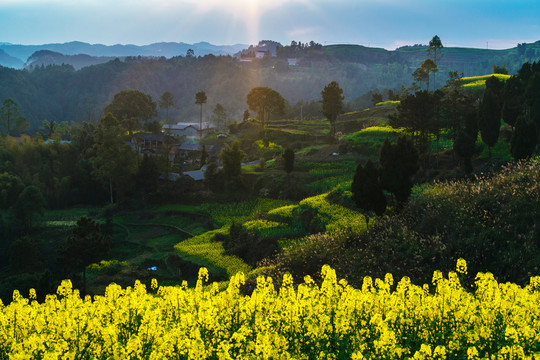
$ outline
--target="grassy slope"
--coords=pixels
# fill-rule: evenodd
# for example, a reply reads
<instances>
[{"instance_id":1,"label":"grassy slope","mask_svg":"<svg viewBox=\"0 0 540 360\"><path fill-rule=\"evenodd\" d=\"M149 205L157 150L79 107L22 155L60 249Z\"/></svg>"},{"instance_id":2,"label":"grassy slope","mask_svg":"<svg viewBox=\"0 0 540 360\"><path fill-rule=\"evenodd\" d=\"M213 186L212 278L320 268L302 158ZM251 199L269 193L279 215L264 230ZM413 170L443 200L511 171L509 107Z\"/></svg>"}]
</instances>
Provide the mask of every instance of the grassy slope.
<instances>
[{"instance_id":1,"label":"grassy slope","mask_svg":"<svg viewBox=\"0 0 540 360\"><path fill-rule=\"evenodd\" d=\"M221 278L227 278L239 271L246 273L256 271L239 258L225 254L222 243L212 241L216 233L227 234L229 226L234 220L264 236L275 236L283 238L300 237L306 234L294 210L299 206L308 207L315 211L317 219L327 232L346 227L359 231L365 228L363 215L342 204L350 203L350 184L357 162L372 158L376 160L380 146L385 139L393 140L402 130L386 126L389 115L396 113L396 103L388 102L364 111L343 114L337 119L337 130L347 134L344 138L356 153L351 155L330 156L337 151L337 145L328 144L324 141L306 146L297 152L296 170L300 181L304 181L311 193L319 195L306 198L298 203L261 199L247 202L223 204L204 204L200 206L168 205L141 214L133 213L114 218L117 224L115 242L109 258L111 262L89 276L98 286L107 282L107 266L117 267L119 273L125 272L126 277L139 273L153 261L162 265L157 275L165 279L180 279L168 265L167 256L176 255L186 261L209 268L210 272ZM312 138L323 137L328 131L329 124L325 121L282 121L269 122L268 130L277 137L284 136L300 138ZM78 217L89 214L89 210L82 209L68 212L49 212L45 223L48 228L72 226ZM507 153L507 145L502 143L494 148L495 157ZM341 204L333 203L327 195L333 190ZM465 79L470 82L484 80L485 76ZM195 236L189 236L174 229L175 226ZM215 230L208 229L210 220Z\"/></svg>"}]
</instances>

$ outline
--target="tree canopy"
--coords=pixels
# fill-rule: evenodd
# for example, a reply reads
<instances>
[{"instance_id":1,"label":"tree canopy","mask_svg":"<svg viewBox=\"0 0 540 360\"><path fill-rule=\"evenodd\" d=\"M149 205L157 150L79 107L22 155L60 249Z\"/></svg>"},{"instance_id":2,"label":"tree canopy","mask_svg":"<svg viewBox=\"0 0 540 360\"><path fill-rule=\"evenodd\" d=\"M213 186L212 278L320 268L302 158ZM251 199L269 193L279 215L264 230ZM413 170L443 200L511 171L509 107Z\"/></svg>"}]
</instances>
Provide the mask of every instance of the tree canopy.
<instances>
[{"instance_id":1,"label":"tree canopy","mask_svg":"<svg viewBox=\"0 0 540 360\"><path fill-rule=\"evenodd\" d=\"M244 151L240 148L240 144L237 140L232 143L232 146L225 145L222 149L220 155L223 165L223 170L226 180L233 180L238 177L241 173L241 162L245 155Z\"/></svg>"},{"instance_id":2,"label":"tree canopy","mask_svg":"<svg viewBox=\"0 0 540 360\"><path fill-rule=\"evenodd\" d=\"M72 234L68 237L66 243L59 251L61 258L65 265L72 271L82 271L83 275L83 291L85 291L86 285L86 267L95 262L102 260L109 250L110 246L109 239L101 233L100 225L91 218L83 216L77 221L77 225L73 230Z\"/></svg>"},{"instance_id":3,"label":"tree canopy","mask_svg":"<svg viewBox=\"0 0 540 360\"><path fill-rule=\"evenodd\" d=\"M482 140L488 147L489 151L489 156L491 159L491 148L496 144L499 137L501 113L501 108L499 100L496 93L488 88L484 92L483 98L479 106L479 114L478 125Z\"/></svg>"},{"instance_id":4,"label":"tree canopy","mask_svg":"<svg viewBox=\"0 0 540 360\"><path fill-rule=\"evenodd\" d=\"M213 121L216 126L217 129L221 129L224 127L227 117L227 115L223 106L219 103L217 103L214 108L212 117Z\"/></svg>"},{"instance_id":5,"label":"tree canopy","mask_svg":"<svg viewBox=\"0 0 540 360\"><path fill-rule=\"evenodd\" d=\"M117 192L123 192L123 186L129 182L131 175L135 173L136 167L136 155L129 145L122 140L124 130L112 113L107 113L99 122L94 138L95 143L94 148L94 157L92 158L93 168L93 175L104 185L108 185L109 188L110 202L114 203L113 190L116 187Z\"/></svg>"},{"instance_id":6,"label":"tree canopy","mask_svg":"<svg viewBox=\"0 0 540 360\"><path fill-rule=\"evenodd\" d=\"M411 176L415 174L419 168L418 159L418 154L411 141L403 136L398 138L397 142L393 144L386 139L381 149L379 158L381 183L384 189L392 193L397 201L398 206L402 206L407 200L411 192L412 186Z\"/></svg>"},{"instance_id":7,"label":"tree canopy","mask_svg":"<svg viewBox=\"0 0 540 360\"><path fill-rule=\"evenodd\" d=\"M174 96L168 91L167 91L162 94L160 98L159 103L160 108L165 108L166 110L166 118L167 124L171 125L170 124L169 119L169 108L173 106L174 106Z\"/></svg>"},{"instance_id":8,"label":"tree canopy","mask_svg":"<svg viewBox=\"0 0 540 360\"><path fill-rule=\"evenodd\" d=\"M114 95L113 101L105 107L104 112L107 113L112 113L115 117L128 131L131 137L133 131L141 128L141 121L150 119L157 116L157 112L156 103L153 101L151 96L138 90L123 90Z\"/></svg>"},{"instance_id":9,"label":"tree canopy","mask_svg":"<svg viewBox=\"0 0 540 360\"><path fill-rule=\"evenodd\" d=\"M322 112L325 117L329 120L331 127L331 135L334 136L335 134L335 123L338 116L340 114L343 112L343 102L344 98L343 94L343 90L335 80L326 85L321 93L322 99Z\"/></svg>"},{"instance_id":10,"label":"tree canopy","mask_svg":"<svg viewBox=\"0 0 540 360\"><path fill-rule=\"evenodd\" d=\"M369 224L370 213L372 212L379 216L383 214L386 208L386 199L379 180L379 172L371 160L368 160L364 167L360 164L357 166L351 186L352 198L358 208L362 210L366 219L366 224Z\"/></svg>"},{"instance_id":11,"label":"tree canopy","mask_svg":"<svg viewBox=\"0 0 540 360\"><path fill-rule=\"evenodd\" d=\"M436 73L438 70L436 63L431 59L426 59L418 69L417 69L413 72L413 76L415 79L417 81L426 83L426 90L429 90L430 78L430 73Z\"/></svg>"},{"instance_id":12,"label":"tree canopy","mask_svg":"<svg viewBox=\"0 0 540 360\"><path fill-rule=\"evenodd\" d=\"M247 105L251 110L256 112L262 128L264 129L267 117L272 113L274 114L281 115L284 113L285 105L285 100L280 93L268 87L254 87L247 95Z\"/></svg>"},{"instance_id":13,"label":"tree canopy","mask_svg":"<svg viewBox=\"0 0 540 360\"><path fill-rule=\"evenodd\" d=\"M17 103L11 98L6 98L0 108L0 126L2 126L6 134L10 135L12 131L21 131L27 129L29 125L25 118L22 116L20 114Z\"/></svg>"},{"instance_id":14,"label":"tree canopy","mask_svg":"<svg viewBox=\"0 0 540 360\"><path fill-rule=\"evenodd\" d=\"M200 130L202 130L202 107L207 101L207 97L205 92L204 91L200 91L195 94L195 104L200 105Z\"/></svg>"}]
</instances>

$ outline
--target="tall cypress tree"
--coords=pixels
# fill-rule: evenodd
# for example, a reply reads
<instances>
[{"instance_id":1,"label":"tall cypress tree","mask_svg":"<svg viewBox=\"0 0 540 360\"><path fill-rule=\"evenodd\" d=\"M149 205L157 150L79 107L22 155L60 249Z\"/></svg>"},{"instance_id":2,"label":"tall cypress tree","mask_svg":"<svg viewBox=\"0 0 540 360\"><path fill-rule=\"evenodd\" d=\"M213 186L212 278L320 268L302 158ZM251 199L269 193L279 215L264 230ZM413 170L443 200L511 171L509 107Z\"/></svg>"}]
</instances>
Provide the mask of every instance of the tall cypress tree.
<instances>
[{"instance_id":1,"label":"tall cypress tree","mask_svg":"<svg viewBox=\"0 0 540 360\"><path fill-rule=\"evenodd\" d=\"M505 122L513 128L515 127L518 117L524 113L524 89L523 84L519 77L513 76L506 81L503 92L504 96L504 101L502 109L502 117Z\"/></svg>"},{"instance_id":2,"label":"tall cypress tree","mask_svg":"<svg viewBox=\"0 0 540 360\"><path fill-rule=\"evenodd\" d=\"M381 149L379 158L380 168L380 177L383 189L387 190L393 194L397 202L398 207L402 207L411 193L412 185L411 176L417 172L419 167L418 160L418 153L410 140L402 136L397 140L396 144L392 144L386 139Z\"/></svg>"},{"instance_id":3,"label":"tall cypress tree","mask_svg":"<svg viewBox=\"0 0 540 360\"><path fill-rule=\"evenodd\" d=\"M535 123L524 116L523 116L518 119L510 142L510 151L515 160L525 159L531 156L535 149L537 142L537 135L538 131Z\"/></svg>"},{"instance_id":4,"label":"tall cypress tree","mask_svg":"<svg viewBox=\"0 0 540 360\"><path fill-rule=\"evenodd\" d=\"M369 226L370 213L372 212L379 216L383 214L386 208L386 200L379 179L379 171L369 159L363 168L361 164L357 166L351 187L352 198L357 207L361 209L365 217L367 226Z\"/></svg>"},{"instance_id":5,"label":"tall cypress tree","mask_svg":"<svg viewBox=\"0 0 540 360\"><path fill-rule=\"evenodd\" d=\"M291 173L292 172L294 168L294 164L295 154L293 150L288 148L284 151L283 157L284 161L284 169L287 174Z\"/></svg>"},{"instance_id":6,"label":"tall cypress tree","mask_svg":"<svg viewBox=\"0 0 540 360\"><path fill-rule=\"evenodd\" d=\"M491 160L491 148L497 143L499 135L500 127L501 108L499 100L496 94L488 88L486 89L479 107L479 121L478 125L482 140L488 147L489 153L489 157Z\"/></svg>"}]
</instances>

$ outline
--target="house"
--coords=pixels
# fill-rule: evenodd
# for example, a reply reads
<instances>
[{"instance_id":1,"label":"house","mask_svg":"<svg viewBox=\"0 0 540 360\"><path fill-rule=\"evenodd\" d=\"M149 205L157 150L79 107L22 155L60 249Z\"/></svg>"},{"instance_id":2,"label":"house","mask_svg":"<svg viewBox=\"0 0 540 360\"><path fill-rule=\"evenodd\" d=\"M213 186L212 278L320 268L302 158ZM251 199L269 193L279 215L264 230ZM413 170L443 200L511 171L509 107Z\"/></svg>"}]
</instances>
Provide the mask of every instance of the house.
<instances>
[{"instance_id":1,"label":"house","mask_svg":"<svg viewBox=\"0 0 540 360\"><path fill-rule=\"evenodd\" d=\"M188 176L194 180L197 181L203 181L204 179L204 171L200 170L196 170L192 171L188 171L184 172L183 173L184 176Z\"/></svg>"},{"instance_id":2,"label":"house","mask_svg":"<svg viewBox=\"0 0 540 360\"><path fill-rule=\"evenodd\" d=\"M296 66L297 64L297 59L295 58L288 58L287 61L288 61L288 65L291 66Z\"/></svg>"},{"instance_id":3,"label":"house","mask_svg":"<svg viewBox=\"0 0 540 360\"><path fill-rule=\"evenodd\" d=\"M183 143L177 148L177 152L181 155L181 157L185 159L190 158L199 158L203 150L203 145L196 143ZM214 152L215 146L213 145L208 145L204 147L204 148L208 155Z\"/></svg>"},{"instance_id":4,"label":"house","mask_svg":"<svg viewBox=\"0 0 540 360\"><path fill-rule=\"evenodd\" d=\"M139 144L141 151L148 150L155 152L161 150L162 147L165 140L165 135L161 134L156 134L138 133L136 135L137 143Z\"/></svg>"},{"instance_id":5,"label":"house","mask_svg":"<svg viewBox=\"0 0 540 360\"><path fill-rule=\"evenodd\" d=\"M212 124L207 122L203 122L201 127L199 123L185 123L179 122L179 123L171 125L166 124L162 126L162 130L167 133L173 136L183 137L190 138L196 138L204 135L216 127Z\"/></svg>"},{"instance_id":6,"label":"house","mask_svg":"<svg viewBox=\"0 0 540 360\"><path fill-rule=\"evenodd\" d=\"M256 51L256 57L257 59L261 59L265 57L268 52L269 54L268 50L264 49L260 49Z\"/></svg>"}]
</instances>

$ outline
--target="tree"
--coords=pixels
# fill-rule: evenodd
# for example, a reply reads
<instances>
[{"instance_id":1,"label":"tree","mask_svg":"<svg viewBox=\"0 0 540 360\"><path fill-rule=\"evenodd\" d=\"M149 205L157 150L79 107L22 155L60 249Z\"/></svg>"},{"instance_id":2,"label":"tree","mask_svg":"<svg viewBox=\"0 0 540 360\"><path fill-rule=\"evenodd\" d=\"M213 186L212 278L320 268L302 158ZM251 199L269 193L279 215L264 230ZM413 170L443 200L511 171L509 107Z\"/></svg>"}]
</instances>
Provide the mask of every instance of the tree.
<instances>
[{"instance_id":1,"label":"tree","mask_svg":"<svg viewBox=\"0 0 540 360\"><path fill-rule=\"evenodd\" d=\"M94 144L94 137L96 129L94 125L88 122L81 123L75 124L72 127L72 144L78 149L78 153L84 156L88 149L92 148Z\"/></svg>"},{"instance_id":2,"label":"tree","mask_svg":"<svg viewBox=\"0 0 540 360\"><path fill-rule=\"evenodd\" d=\"M186 53L186 58L190 58L190 59L195 57L194 50L192 49L188 49Z\"/></svg>"},{"instance_id":3,"label":"tree","mask_svg":"<svg viewBox=\"0 0 540 360\"><path fill-rule=\"evenodd\" d=\"M83 279L83 293L86 292L86 268L87 266L100 260L107 255L110 247L110 242L108 238L101 233L100 225L92 219L84 216L77 221L77 225L73 230L73 232L69 235L65 244L59 251L61 260L70 271L82 271Z\"/></svg>"},{"instance_id":4,"label":"tree","mask_svg":"<svg viewBox=\"0 0 540 360\"><path fill-rule=\"evenodd\" d=\"M199 131L202 137L202 107L207 101L207 97L205 92L204 91L200 91L195 94L195 104L201 105L200 106L200 126Z\"/></svg>"},{"instance_id":5,"label":"tree","mask_svg":"<svg viewBox=\"0 0 540 360\"><path fill-rule=\"evenodd\" d=\"M143 126L143 131L148 132L154 134L161 134L162 127L160 122L156 120L152 121L146 122L145 123Z\"/></svg>"},{"instance_id":6,"label":"tree","mask_svg":"<svg viewBox=\"0 0 540 360\"><path fill-rule=\"evenodd\" d=\"M516 123L515 129L512 135L510 143L510 152L515 160L525 159L531 156L535 149L537 142L537 136L538 130L535 123L526 117L525 116L521 116Z\"/></svg>"},{"instance_id":7,"label":"tree","mask_svg":"<svg viewBox=\"0 0 540 360\"><path fill-rule=\"evenodd\" d=\"M224 107L219 103L217 103L214 108L213 113L213 121L215 124L217 129L219 129L223 128L226 121L227 116Z\"/></svg>"},{"instance_id":8,"label":"tree","mask_svg":"<svg viewBox=\"0 0 540 360\"><path fill-rule=\"evenodd\" d=\"M232 146L225 145L222 149L220 153L221 160L222 160L224 176L225 176L226 180L233 180L239 177L241 173L241 162L245 155L244 151L241 150L239 141L235 140L232 144Z\"/></svg>"},{"instance_id":9,"label":"tree","mask_svg":"<svg viewBox=\"0 0 540 360\"><path fill-rule=\"evenodd\" d=\"M249 111L246 109L243 114L243 120L244 122L248 120L250 116L250 115Z\"/></svg>"},{"instance_id":10,"label":"tree","mask_svg":"<svg viewBox=\"0 0 540 360\"><path fill-rule=\"evenodd\" d=\"M437 55L437 51L441 51L443 47L442 43L440 39L436 34L429 42L428 53L429 54L433 56L433 60L436 64L439 59L440 59L440 54L438 57Z\"/></svg>"},{"instance_id":11,"label":"tree","mask_svg":"<svg viewBox=\"0 0 540 360\"><path fill-rule=\"evenodd\" d=\"M260 122L263 130L265 126L266 120L271 113L281 115L284 113L285 105L285 100L280 93L268 87L254 87L247 95L247 104L249 108L257 113L258 119Z\"/></svg>"},{"instance_id":12,"label":"tree","mask_svg":"<svg viewBox=\"0 0 540 360\"><path fill-rule=\"evenodd\" d=\"M525 99L528 106L530 120L535 124L538 130L540 130L540 69L537 69L530 78L527 85L525 95ZM533 68L537 68L540 64L533 63Z\"/></svg>"},{"instance_id":13,"label":"tree","mask_svg":"<svg viewBox=\"0 0 540 360\"><path fill-rule=\"evenodd\" d=\"M518 118L523 115L525 110L524 103L524 89L523 84L519 77L515 76L511 76L504 84L504 89L503 94L504 100L502 110L502 117L505 122L513 128L514 128Z\"/></svg>"},{"instance_id":14,"label":"tree","mask_svg":"<svg viewBox=\"0 0 540 360\"><path fill-rule=\"evenodd\" d=\"M418 160L418 154L411 141L403 136L398 138L396 144L391 144L387 139L381 148L379 157L380 171L380 178L383 189L387 190L393 194L397 202L398 207L402 207L407 200L411 192L412 186L411 176L417 172L419 167Z\"/></svg>"},{"instance_id":15,"label":"tree","mask_svg":"<svg viewBox=\"0 0 540 360\"><path fill-rule=\"evenodd\" d=\"M488 147L489 153L489 157L491 160L491 149L497 142L499 135L500 127L501 109L499 100L496 94L490 89L486 88L484 92L483 98L479 106L479 120L478 125L482 140Z\"/></svg>"},{"instance_id":16,"label":"tree","mask_svg":"<svg viewBox=\"0 0 540 360\"><path fill-rule=\"evenodd\" d=\"M113 101L105 107L104 112L107 113L112 113L117 120L128 130L130 137L133 135L133 131L139 129L141 125L141 121L150 119L157 116L157 112L156 103L153 101L151 96L138 90L123 90L114 95Z\"/></svg>"},{"instance_id":17,"label":"tree","mask_svg":"<svg viewBox=\"0 0 540 360\"><path fill-rule=\"evenodd\" d=\"M402 99L397 107L398 112L396 116L391 116L389 124L394 127L404 127L413 133L413 138L417 146L423 151L429 149L430 133L438 133L442 125L436 116L439 105L441 95L438 91L434 93L423 90L413 94L409 94Z\"/></svg>"},{"instance_id":18,"label":"tree","mask_svg":"<svg viewBox=\"0 0 540 360\"><path fill-rule=\"evenodd\" d=\"M37 216L42 214L45 208L46 202L39 188L33 185L31 185L24 188L24 189L19 195L15 205L15 213L17 218L21 221L25 231L29 231L34 225Z\"/></svg>"},{"instance_id":19,"label":"tree","mask_svg":"<svg viewBox=\"0 0 540 360\"><path fill-rule=\"evenodd\" d=\"M4 129L6 134L9 136L12 130L17 131L21 131L27 129L29 125L25 118L20 115L17 103L11 98L6 98L0 108L0 125L2 125Z\"/></svg>"},{"instance_id":20,"label":"tree","mask_svg":"<svg viewBox=\"0 0 540 360\"><path fill-rule=\"evenodd\" d=\"M455 71L449 73L449 79L445 87L441 89L442 93L440 111L442 121L441 122L444 126L450 129L450 133L453 139L453 150L461 160L463 169L468 175L472 170L472 166L471 159L474 154L476 149L475 145L478 134L478 121L477 117L478 113L477 97L472 93L464 89L459 80L461 76Z\"/></svg>"},{"instance_id":21,"label":"tree","mask_svg":"<svg viewBox=\"0 0 540 360\"><path fill-rule=\"evenodd\" d=\"M165 108L166 110L166 120L169 127L170 129L169 112L169 107L175 106L174 105L174 98L172 94L168 91L167 91L162 94L160 98L159 103L160 108Z\"/></svg>"},{"instance_id":22,"label":"tree","mask_svg":"<svg viewBox=\"0 0 540 360\"><path fill-rule=\"evenodd\" d=\"M430 78L430 73L436 73L438 70L436 63L431 59L426 59L419 68L413 72L413 76L417 82L425 82L426 84L426 90L430 91L429 90Z\"/></svg>"},{"instance_id":23,"label":"tree","mask_svg":"<svg viewBox=\"0 0 540 360\"><path fill-rule=\"evenodd\" d=\"M94 148L94 157L92 158L93 170L93 175L103 184L109 186L110 203L114 203L113 190L116 188L118 192L131 181L131 175L135 173L136 165L136 155L129 145L122 140L122 136L125 130L112 113L107 113L99 122L94 138L95 143Z\"/></svg>"},{"instance_id":24,"label":"tree","mask_svg":"<svg viewBox=\"0 0 540 360\"><path fill-rule=\"evenodd\" d=\"M337 119L338 115L342 113L343 103L344 98L343 91L339 86L338 82L333 81L326 85L321 93L322 97L322 112L325 117L329 120L331 127L331 134L333 138L335 135L335 123Z\"/></svg>"},{"instance_id":25,"label":"tree","mask_svg":"<svg viewBox=\"0 0 540 360\"><path fill-rule=\"evenodd\" d=\"M295 154L293 150L289 148L288 148L284 151L283 155L284 163L284 169L287 174L288 174L292 172L294 168L294 164Z\"/></svg>"},{"instance_id":26,"label":"tree","mask_svg":"<svg viewBox=\"0 0 540 360\"><path fill-rule=\"evenodd\" d=\"M200 160L200 165L201 167L205 165L207 160L207 156L208 156L204 143L202 146L202 148Z\"/></svg>"},{"instance_id":27,"label":"tree","mask_svg":"<svg viewBox=\"0 0 540 360\"><path fill-rule=\"evenodd\" d=\"M474 154L475 150L476 136L473 136L464 130L459 129L455 137L453 145L453 150L458 156L461 160L463 169L466 174L470 174L472 171L472 164L471 159Z\"/></svg>"},{"instance_id":28,"label":"tree","mask_svg":"<svg viewBox=\"0 0 540 360\"><path fill-rule=\"evenodd\" d=\"M23 236L12 243L10 247L10 265L20 271L25 272L31 272L36 271L41 269L43 265L40 259L40 254L37 247L35 240L26 236Z\"/></svg>"},{"instance_id":29,"label":"tree","mask_svg":"<svg viewBox=\"0 0 540 360\"><path fill-rule=\"evenodd\" d=\"M159 171L158 167L154 158L145 153L138 167L135 177L137 188L142 196L145 197L149 195L147 194L155 193L158 187Z\"/></svg>"},{"instance_id":30,"label":"tree","mask_svg":"<svg viewBox=\"0 0 540 360\"><path fill-rule=\"evenodd\" d=\"M493 64L492 69L493 73L496 74L506 74L506 76L509 72L506 66L507 65L498 66L500 65Z\"/></svg>"},{"instance_id":31,"label":"tree","mask_svg":"<svg viewBox=\"0 0 540 360\"><path fill-rule=\"evenodd\" d=\"M365 217L367 226L369 226L370 213L372 212L379 216L383 214L386 209L386 199L379 181L379 172L371 160L368 160L363 168L361 164L357 166L351 186L352 198L357 207L361 209Z\"/></svg>"},{"instance_id":32,"label":"tree","mask_svg":"<svg viewBox=\"0 0 540 360\"><path fill-rule=\"evenodd\" d=\"M7 209L13 206L17 200L17 199L20 194L24 189L24 185L21 179L17 176L8 172L0 173L0 209Z\"/></svg>"},{"instance_id":33,"label":"tree","mask_svg":"<svg viewBox=\"0 0 540 360\"><path fill-rule=\"evenodd\" d=\"M499 107L502 108L502 104L504 99L504 93L505 83L497 78L496 76L491 76L486 80L485 84L487 89L491 90L497 97L499 101Z\"/></svg>"},{"instance_id":34,"label":"tree","mask_svg":"<svg viewBox=\"0 0 540 360\"><path fill-rule=\"evenodd\" d=\"M371 93L371 102L373 105L374 106L378 103L382 102L383 100L383 95L377 90L376 90Z\"/></svg>"},{"instance_id":35,"label":"tree","mask_svg":"<svg viewBox=\"0 0 540 360\"><path fill-rule=\"evenodd\" d=\"M45 130L45 135L46 135L48 139L52 139L56 131L56 127L58 124L53 120L50 121L46 119L44 120L43 121L43 125L42 123L41 128L44 132Z\"/></svg>"},{"instance_id":36,"label":"tree","mask_svg":"<svg viewBox=\"0 0 540 360\"><path fill-rule=\"evenodd\" d=\"M214 192L219 192L223 190L223 170L219 168L218 164L215 162L210 162L207 166L206 170L204 173L204 181L207 187Z\"/></svg>"},{"instance_id":37,"label":"tree","mask_svg":"<svg viewBox=\"0 0 540 360\"><path fill-rule=\"evenodd\" d=\"M429 43L428 52L428 54L432 55L432 59L436 67L441 56L436 54L438 53L437 52L442 50L443 46L441 40L436 34ZM434 78L434 86L436 87L436 71L433 72Z\"/></svg>"}]
</instances>

